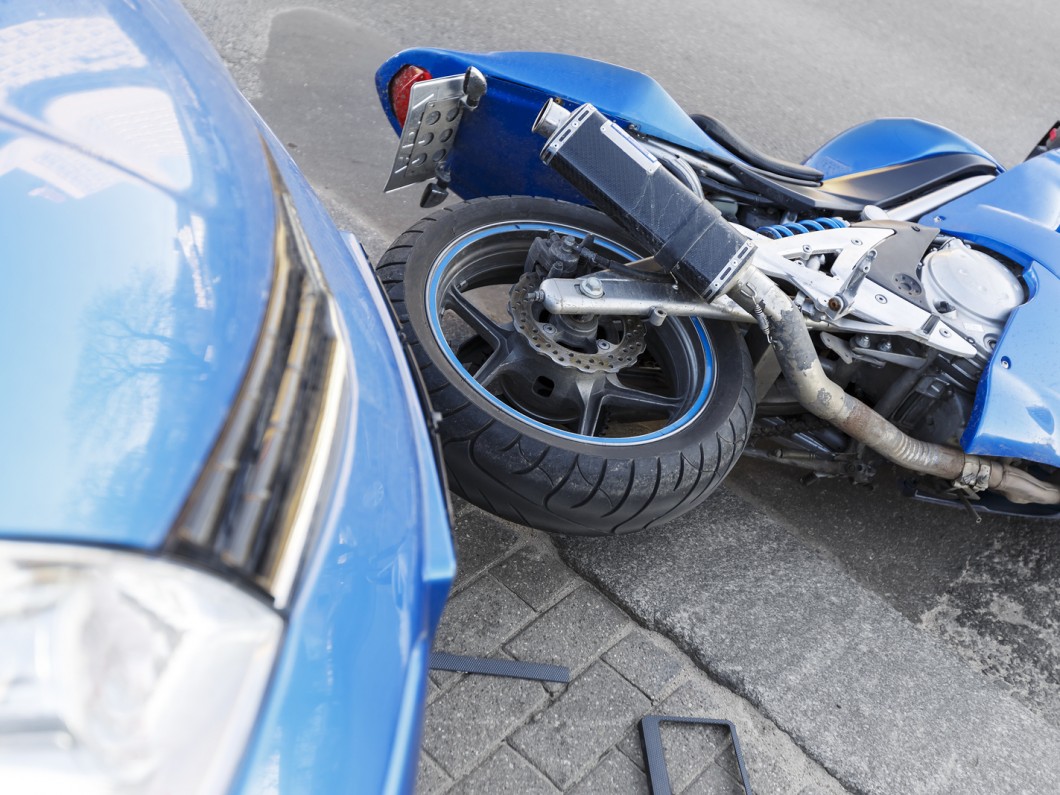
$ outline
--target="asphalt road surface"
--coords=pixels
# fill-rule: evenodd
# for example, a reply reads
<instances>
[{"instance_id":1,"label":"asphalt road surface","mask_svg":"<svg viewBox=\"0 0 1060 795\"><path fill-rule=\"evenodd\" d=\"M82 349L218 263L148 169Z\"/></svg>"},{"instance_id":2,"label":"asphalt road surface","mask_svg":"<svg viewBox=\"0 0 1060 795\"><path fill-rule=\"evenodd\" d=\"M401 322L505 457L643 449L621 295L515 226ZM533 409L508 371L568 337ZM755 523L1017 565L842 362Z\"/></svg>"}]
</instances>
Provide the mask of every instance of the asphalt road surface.
<instances>
[{"instance_id":1,"label":"asphalt road surface","mask_svg":"<svg viewBox=\"0 0 1060 795\"><path fill-rule=\"evenodd\" d=\"M961 746L981 748L974 765L1046 765L1060 730L1060 524L996 518L977 524L968 514L902 500L885 473L873 490L831 480L803 487L796 471L745 460L731 476L718 508L710 502L658 538L564 544L568 559L630 610L671 635L711 672L749 698L850 788L945 791L947 778L932 778L939 755L917 755L917 747L952 744L951 767L969 763ZM946 125L970 137L1007 164L1018 162L1060 114L1059 16L1049 2L862 3L751 0L739 3L521 2L312 2L297 7L267 0L192 0L188 7L223 55L244 91L289 148L340 223L356 230L373 256L420 215L417 188L385 197L381 192L396 141L375 99L372 77L378 63L401 48L425 44L469 50L532 49L563 51L608 60L651 74L686 108L718 116L769 153L800 160L839 130L878 116L916 116ZM863 770L846 763L870 742L906 763ZM907 712L911 739L873 730L879 710ZM786 604L797 604L814 615L778 628ZM1001 722L987 726L969 704L989 709L1000 698ZM834 688L834 714L820 715L821 688ZM769 647L768 637L784 629L784 648ZM799 571L779 564L804 559ZM888 684L907 659L910 669ZM749 572L771 572L768 582Z\"/></svg>"}]
</instances>

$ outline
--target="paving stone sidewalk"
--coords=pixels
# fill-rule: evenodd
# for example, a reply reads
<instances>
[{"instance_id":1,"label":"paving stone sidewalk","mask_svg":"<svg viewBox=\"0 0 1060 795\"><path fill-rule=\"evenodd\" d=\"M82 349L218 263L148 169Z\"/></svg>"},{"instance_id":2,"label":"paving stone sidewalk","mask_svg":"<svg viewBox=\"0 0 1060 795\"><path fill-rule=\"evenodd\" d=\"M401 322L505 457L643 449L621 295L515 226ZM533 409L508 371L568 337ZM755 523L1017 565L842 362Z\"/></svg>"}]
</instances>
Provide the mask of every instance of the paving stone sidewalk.
<instances>
[{"instance_id":1,"label":"paving stone sidewalk","mask_svg":"<svg viewBox=\"0 0 1060 795\"><path fill-rule=\"evenodd\" d=\"M431 671L417 793L648 793L638 725L643 714L659 714L727 718L736 724L754 790L758 793L838 793L846 791L754 707L708 677L668 640L643 628L560 560L548 535L510 524L456 501L454 530L458 557L458 575L436 639L435 650L565 665L572 670L570 685ZM719 728L663 725L663 744L675 793L743 793L728 732Z\"/></svg>"}]
</instances>

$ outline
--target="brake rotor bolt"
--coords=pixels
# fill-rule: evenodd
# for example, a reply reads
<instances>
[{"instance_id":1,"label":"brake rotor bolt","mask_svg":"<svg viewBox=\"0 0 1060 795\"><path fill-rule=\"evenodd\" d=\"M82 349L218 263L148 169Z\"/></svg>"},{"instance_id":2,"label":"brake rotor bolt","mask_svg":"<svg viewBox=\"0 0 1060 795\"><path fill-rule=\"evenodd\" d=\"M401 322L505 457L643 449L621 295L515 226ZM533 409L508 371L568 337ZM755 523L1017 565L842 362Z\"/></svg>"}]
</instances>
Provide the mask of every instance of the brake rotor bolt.
<instances>
[{"instance_id":1,"label":"brake rotor bolt","mask_svg":"<svg viewBox=\"0 0 1060 795\"><path fill-rule=\"evenodd\" d=\"M887 303L887 297L881 294L876 294L875 298L878 303L885 304Z\"/></svg>"},{"instance_id":2,"label":"brake rotor bolt","mask_svg":"<svg viewBox=\"0 0 1060 795\"><path fill-rule=\"evenodd\" d=\"M596 344L599 351L604 352L611 350L612 344L608 341L603 339L599 339Z\"/></svg>"},{"instance_id":3,"label":"brake rotor bolt","mask_svg":"<svg viewBox=\"0 0 1060 795\"><path fill-rule=\"evenodd\" d=\"M541 329L545 334L550 336L555 335L556 329L553 325L549 324L542 324Z\"/></svg>"},{"instance_id":4,"label":"brake rotor bolt","mask_svg":"<svg viewBox=\"0 0 1060 795\"><path fill-rule=\"evenodd\" d=\"M589 277L579 282L579 290L587 297L595 299L603 297L604 291L602 282L596 277Z\"/></svg>"}]
</instances>

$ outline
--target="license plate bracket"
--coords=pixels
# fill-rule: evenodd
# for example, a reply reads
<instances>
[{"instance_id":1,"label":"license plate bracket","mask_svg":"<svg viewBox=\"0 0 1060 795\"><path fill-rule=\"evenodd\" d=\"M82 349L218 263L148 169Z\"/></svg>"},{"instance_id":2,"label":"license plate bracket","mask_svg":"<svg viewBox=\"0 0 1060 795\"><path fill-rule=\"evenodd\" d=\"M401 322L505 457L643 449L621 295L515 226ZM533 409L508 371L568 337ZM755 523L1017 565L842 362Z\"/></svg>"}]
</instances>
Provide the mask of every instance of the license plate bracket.
<instances>
[{"instance_id":1,"label":"license plate bracket","mask_svg":"<svg viewBox=\"0 0 1060 795\"><path fill-rule=\"evenodd\" d=\"M467 106L464 88L465 74L450 76L417 82L411 88L408 114L400 137L397 153L384 191L388 192L436 177L437 166L446 160L452 150L460 123Z\"/></svg>"}]
</instances>

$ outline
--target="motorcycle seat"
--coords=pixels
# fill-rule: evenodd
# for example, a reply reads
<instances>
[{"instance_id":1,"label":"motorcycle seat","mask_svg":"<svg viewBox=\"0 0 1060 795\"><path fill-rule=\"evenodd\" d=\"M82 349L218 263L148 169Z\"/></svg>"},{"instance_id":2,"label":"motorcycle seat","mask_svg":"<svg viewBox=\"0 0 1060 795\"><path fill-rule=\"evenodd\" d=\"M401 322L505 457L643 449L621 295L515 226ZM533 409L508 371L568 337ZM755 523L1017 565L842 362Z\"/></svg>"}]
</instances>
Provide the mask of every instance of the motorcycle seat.
<instances>
[{"instance_id":1,"label":"motorcycle seat","mask_svg":"<svg viewBox=\"0 0 1060 795\"><path fill-rule=\"evenodd\" d=\"M708 135L730 153L755 167L767 172L794 179L820 183L824 174L817 169L772 157L761 152L752 145L738 136L720 121L704 114L689 114L693 121Z\"/></svg>"},{"instance_id":2,"label":"motorcycle seat","mask_svg":"<svg viewBox=\"0 0 1060 795\"><path fill-rule=\"evenodd\" d=\"M980 155L964 152L943 154L863 172L850 174L811 185L753 166L737 163L730 164L729 169L747 189L760 194L785 209L801 214L828 212L856 213L870 204L886 209L906 202L961 179L981 175L996 175L998 170L994 162Z\"/></svg>"}]
</instances>

